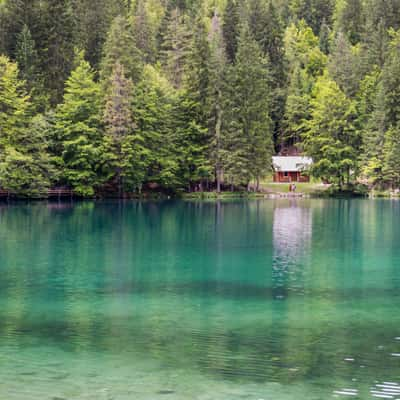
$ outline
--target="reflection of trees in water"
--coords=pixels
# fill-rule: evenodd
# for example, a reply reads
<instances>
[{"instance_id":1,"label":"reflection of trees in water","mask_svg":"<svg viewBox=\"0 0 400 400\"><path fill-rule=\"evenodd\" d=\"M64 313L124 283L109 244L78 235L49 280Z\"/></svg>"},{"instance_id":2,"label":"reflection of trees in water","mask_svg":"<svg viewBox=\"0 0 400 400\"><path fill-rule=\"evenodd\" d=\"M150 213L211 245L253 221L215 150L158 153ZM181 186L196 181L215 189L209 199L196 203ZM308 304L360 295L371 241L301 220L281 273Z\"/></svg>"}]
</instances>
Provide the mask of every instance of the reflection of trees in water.
<instances>
[{"instance_id":1,"label":"reflection of trees in water","mask_svg":"<svg viewBox=\"0 0 400 400\"><path fill-rule=\"evenodd\" d=\"M311 250L312 228L312 208L297 205L295 200L285 207L277 206L274 211L273 230L273 244L274 248L272 273L273 277L274 298L285 298L288 294L289 290L303 290L303 271L304 265L308 258Z\"/></svg>"},{"instance_id":2,"label":"reflection of trees in water","mask_svg":"<svg viewBox=\"0 0 400 400\"><path fill-rule=\"evenodd\" d=\"M344 309L324 291L322 300L313 290L306 296L293 296L287 301L270 301L271 297L284 296L304 284L304 266L309 264L313 226L329 229L330 234L322 238L321 248L332 242L335 221L341 221L348 231L352 227L337 217L338 208L317 210L315 203L279 203L269 202L205 203L176 203L126 202L117 206L100 203L78 203L72 208L57 208L32 205L0 210L0 237L8 239L0 242L0 259L10 264L2 266L1 293L4 307L0 311L0 337L12 337L16 344L34 334L40 340L80 353L84 350L112 353L116 357L146 357L159 361L163 366L198 369L203 373L235 379L288 382L322 376L328 380L346 376L352 365L343 361L345 356L368 355L368 373L377 375L386 369L398 373L397 359L389 360L371 351L372 345L389 342L397 326L395 321L374 326L363 320L358 321L341 314ZM318 274L319 262L312 279L326 279L326 271ZM354 299L355 292L346 292L350 299ZM271 254L273 258L271 283Z\"/></svg>"}]
</instances>

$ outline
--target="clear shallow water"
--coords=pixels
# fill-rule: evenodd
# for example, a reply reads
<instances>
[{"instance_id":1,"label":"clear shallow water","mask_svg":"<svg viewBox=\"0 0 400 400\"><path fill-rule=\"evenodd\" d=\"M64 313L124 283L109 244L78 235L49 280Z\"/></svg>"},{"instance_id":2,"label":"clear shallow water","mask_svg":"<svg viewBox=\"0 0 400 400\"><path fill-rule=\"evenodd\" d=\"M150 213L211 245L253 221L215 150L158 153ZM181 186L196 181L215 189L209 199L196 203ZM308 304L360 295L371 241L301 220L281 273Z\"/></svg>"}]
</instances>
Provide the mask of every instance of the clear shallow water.
<instances>
[{"instance_id":1,"label":"clear shallow water","mask_svg":"<svg viewBox=\"0 0 400 400\"><path fill-rule=\"evenodd\" d=\"M387 398L400 399L400 201L330 200L266 201L208 203L184 202L145 203L123 202L0 205L0 399L50 399L225 400L247 399L282 400L313 400L337 397L359 399Z\"/></svg>"}]
</instances>

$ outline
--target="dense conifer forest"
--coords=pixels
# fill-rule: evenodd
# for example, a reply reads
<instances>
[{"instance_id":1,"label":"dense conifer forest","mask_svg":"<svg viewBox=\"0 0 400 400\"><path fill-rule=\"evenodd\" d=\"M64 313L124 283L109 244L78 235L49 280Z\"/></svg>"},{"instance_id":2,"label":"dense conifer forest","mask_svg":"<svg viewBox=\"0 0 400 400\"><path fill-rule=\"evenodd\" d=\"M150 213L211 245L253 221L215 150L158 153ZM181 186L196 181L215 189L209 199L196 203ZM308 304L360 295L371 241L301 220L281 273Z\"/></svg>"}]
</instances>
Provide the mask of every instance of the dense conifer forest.
<instances>
[{"instance_id":1,"label":"dense conifer forest","mask_svg":"<svg viewBox=\"0 0 400 400\"><path fill-rule=\"evenodd\" d=\"M400 183L400 0L10 0L0 0L0 189L34 197L52 187L65 187L84 197L99 193L140 193L146 190L180 191L211 190L245 187L251 182L257 182L271 172L271 156L283 149L293 148L314 158L313 175L341 186L363 180L376 187L398 187Z\"/></svg>"}]
</instances>

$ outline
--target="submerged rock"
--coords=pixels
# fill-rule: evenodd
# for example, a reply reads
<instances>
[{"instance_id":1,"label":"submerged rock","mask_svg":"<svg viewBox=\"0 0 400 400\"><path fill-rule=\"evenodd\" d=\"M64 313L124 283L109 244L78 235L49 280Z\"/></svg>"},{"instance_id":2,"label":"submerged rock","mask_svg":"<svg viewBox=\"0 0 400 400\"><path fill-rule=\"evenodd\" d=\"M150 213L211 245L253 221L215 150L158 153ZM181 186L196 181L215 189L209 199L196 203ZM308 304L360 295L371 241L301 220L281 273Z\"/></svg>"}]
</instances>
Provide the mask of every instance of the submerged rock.
<instances>
[{"instance_id":1,"label":"submerged rock","mask_svg":"<svg viewBox=\"0 0 400 400\"><path fill-rule=\"evenodd\" d=\"M160 390L156 393L158 394L165 395L174 394L175 392L174 390L164 389L162 390Z\"/></svg>"}]
</instances>

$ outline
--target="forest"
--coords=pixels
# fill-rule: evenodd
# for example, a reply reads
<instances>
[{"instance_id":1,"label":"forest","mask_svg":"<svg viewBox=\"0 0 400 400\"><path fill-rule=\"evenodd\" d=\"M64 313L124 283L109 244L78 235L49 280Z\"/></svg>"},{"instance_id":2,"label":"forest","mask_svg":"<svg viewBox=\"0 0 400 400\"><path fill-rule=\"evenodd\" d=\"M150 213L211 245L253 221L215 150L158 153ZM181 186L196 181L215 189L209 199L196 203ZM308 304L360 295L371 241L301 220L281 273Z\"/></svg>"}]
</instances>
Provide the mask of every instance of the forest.
<instances>
[{"instance_id":1,"label":"forest","mask_svg":"<svg viewBox=\"0 0 400 400\"><path fill-rule=\"evenodd\" d=\"M400 187L400 0L23 0L0 0L0 189L32 198L54 187L71 188L78 196L91 197L99 193L140 193L154 189L171 193L246 188L252 181L256 186L271 170L271 155L291 147L314 158L311 175L341 187L364 181L375 188Z\"/></svg>"}]
</instances>

